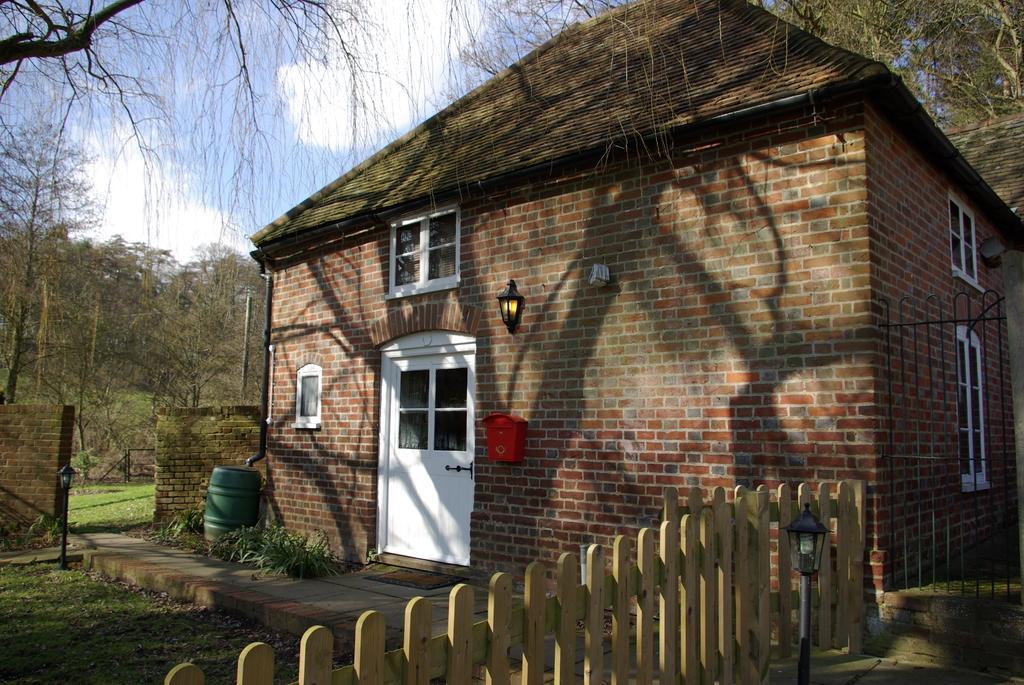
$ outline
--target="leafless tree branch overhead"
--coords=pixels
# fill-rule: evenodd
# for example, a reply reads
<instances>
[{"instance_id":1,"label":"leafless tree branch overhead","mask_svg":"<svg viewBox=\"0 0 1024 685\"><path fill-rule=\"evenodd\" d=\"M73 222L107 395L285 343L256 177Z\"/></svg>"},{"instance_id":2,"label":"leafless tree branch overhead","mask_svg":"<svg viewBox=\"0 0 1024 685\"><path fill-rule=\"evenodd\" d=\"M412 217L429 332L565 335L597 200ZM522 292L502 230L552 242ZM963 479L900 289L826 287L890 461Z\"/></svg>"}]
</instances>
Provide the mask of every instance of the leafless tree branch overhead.
<instances>
[{"instance_id":1,"label":"leafless tree branch overhead","mask_svg":"<svg viewBox=\"0 0 1024 685\"><path fill-rule=\"evenodd\" d=\"M0 3L0 14L5 24L11 28L11 34L0 40L0 66L34 58L56 58L89 49L95 32L100 27L144 0L117 0L95 10L90 2L85 11L77 11L64 2L39 3L33 0L15 1Z\"/></svg>"}]
</instances>

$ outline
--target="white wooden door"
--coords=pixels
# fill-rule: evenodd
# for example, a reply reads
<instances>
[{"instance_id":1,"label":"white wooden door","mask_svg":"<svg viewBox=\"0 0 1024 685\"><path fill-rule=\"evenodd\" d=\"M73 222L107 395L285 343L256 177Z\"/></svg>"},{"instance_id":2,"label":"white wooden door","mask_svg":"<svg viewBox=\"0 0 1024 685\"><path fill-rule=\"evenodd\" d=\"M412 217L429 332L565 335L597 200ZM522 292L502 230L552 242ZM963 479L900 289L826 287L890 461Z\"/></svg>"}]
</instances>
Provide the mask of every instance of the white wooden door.
<instances>
[{"instance_id":1,"label":"white wooden door","mask_svg":"<svg viewBox=\"0 0 1024 685\"><path fill-rule=\"evenodd\" d=\"M379 520L381 548L386 552L447 563L468 565L470 516L473 506L474 482L473 474L474 432L473 392L475 382L473 345L460 336L443 333L412 335L388 346L383 354L381 488Z\"/></svg>"}]
</instances>

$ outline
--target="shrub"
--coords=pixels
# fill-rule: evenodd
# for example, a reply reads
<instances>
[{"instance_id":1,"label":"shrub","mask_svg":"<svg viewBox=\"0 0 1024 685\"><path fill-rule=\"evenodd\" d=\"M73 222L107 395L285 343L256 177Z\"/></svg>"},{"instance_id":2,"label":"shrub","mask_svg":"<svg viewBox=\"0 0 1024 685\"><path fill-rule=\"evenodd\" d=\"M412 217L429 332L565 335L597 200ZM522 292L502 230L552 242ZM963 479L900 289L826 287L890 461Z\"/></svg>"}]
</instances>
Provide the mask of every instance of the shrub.
<instances>
[{"instance_id":1,"label":"shrub","mask_svg":"<svg viewBox=\"0 0 1024 685\"><path fill-rule=\"evenodd\" d=\"M88 476L90 469L97 465L100 460L90 450L83 450L76 452L72 459L72 466L80 475L83 482L88 481Z\"/></svg>"},{"instance_id":2,"label":"shrub","mask_svg":"<svg viewBox=\"0 0 1024 685\"><path fill-rule=\"evenodd\" d=\"M46 543L54 542L61 539L63 526L62 519L46 514L41 514L29 527L27 533L29 537L35 537Z\"/></svg>"},{"instance_id":3,"label":"shrub","mask_svg":"<svg viewBox=\"0 0 1024 685\"><path fill-rule=\"evenodd\" d=\"M185 534L199 534L203 532L204 520L204 511L200 508L195 508L178 512L166 527L169 534L175 537Z\"/></svg>"},{"instance_id":4,"label":"shrub","mask_svg":"<svg viewBox=\"0 0 1024 685\"><path fill-rule=\"evenodd\" d=\"M264 571L300 578L309 578L336 574L338 570L337 562L330 550L326 536L321 530L308 537L277 525L264 527L246 527L225 534L212 545L210 554L226 560L252 563Z\"/></svg>"}]
</instances>

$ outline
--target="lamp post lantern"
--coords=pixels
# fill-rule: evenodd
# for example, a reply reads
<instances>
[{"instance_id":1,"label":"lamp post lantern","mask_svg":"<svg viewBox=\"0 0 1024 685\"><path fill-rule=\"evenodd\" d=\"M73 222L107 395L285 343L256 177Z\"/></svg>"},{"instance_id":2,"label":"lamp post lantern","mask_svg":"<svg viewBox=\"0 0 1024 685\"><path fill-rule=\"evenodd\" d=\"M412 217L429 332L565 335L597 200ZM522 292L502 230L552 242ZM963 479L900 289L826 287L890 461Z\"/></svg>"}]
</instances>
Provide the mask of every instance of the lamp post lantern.
<instances>
[{"instance_id":1,"label":"lamp post lantern","mask_svg":"<svg viewBox=\"0 0 1024 685\"><path fill-rule=\"evenodd\" d=\"M800 649L798 667L798 685L810 685L809 667L810 663L810 632L811 628L810 599L811 576L819 570L825 540L830 531L811 513L809 502L804 504L804 509L797 518L785 528L789 536L792 568L801 574L800 585Z\"/></svg>"},{"instance_id":2,"label":"lamp post lantern","mask_svg":"<svg viewBox=\"0 0 1024 685\"><path fill-rule=\"evenodd\" d=\"M69 492L76 472L69 464L65 464L58 472L60 483L63 493L62 530L59 568L66 571L67 565L66 552L67 548Z\"/></svg>"}]
</instances>

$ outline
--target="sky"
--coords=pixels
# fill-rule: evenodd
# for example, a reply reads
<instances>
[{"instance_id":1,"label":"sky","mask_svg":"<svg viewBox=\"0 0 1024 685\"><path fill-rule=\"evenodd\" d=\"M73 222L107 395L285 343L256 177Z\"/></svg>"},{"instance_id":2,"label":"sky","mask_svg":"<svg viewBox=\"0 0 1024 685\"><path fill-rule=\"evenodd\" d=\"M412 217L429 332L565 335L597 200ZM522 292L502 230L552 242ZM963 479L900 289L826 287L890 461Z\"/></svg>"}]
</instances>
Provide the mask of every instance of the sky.
<instances>
[{"instance_id":1,"label":"sky","mask_svg":"<svg viewBox=\"0 0 1024 685\"><path fill-rule=\"evenodd\" d=\"M122 16L136 31L98 37L97 52L118 73L138 75L138 82L127 80L124 94L105 92L90 79L74 100L44 64L37 73L26 70L1 105L5 121L46 115L62 122L65 138L82 147L88 159L82 171L94 188L103 216L89 236L99 241L119 236L169 250L180 263L190 261L202 245L220 243L245 252L252 248L247 237L372 153L440 109L460 87L459 56L480 24L481 0L332 0L356 16L343 13L342 36L346 50L325 51L314 35L306 52L289 49L288 28L266 2L235 3L240 30L246 37L246 63L253 100L238 97L246 86L239 78L237 42L225 39L221 28L223 3L143 3Z\"/></svg>"}]
</instances>

